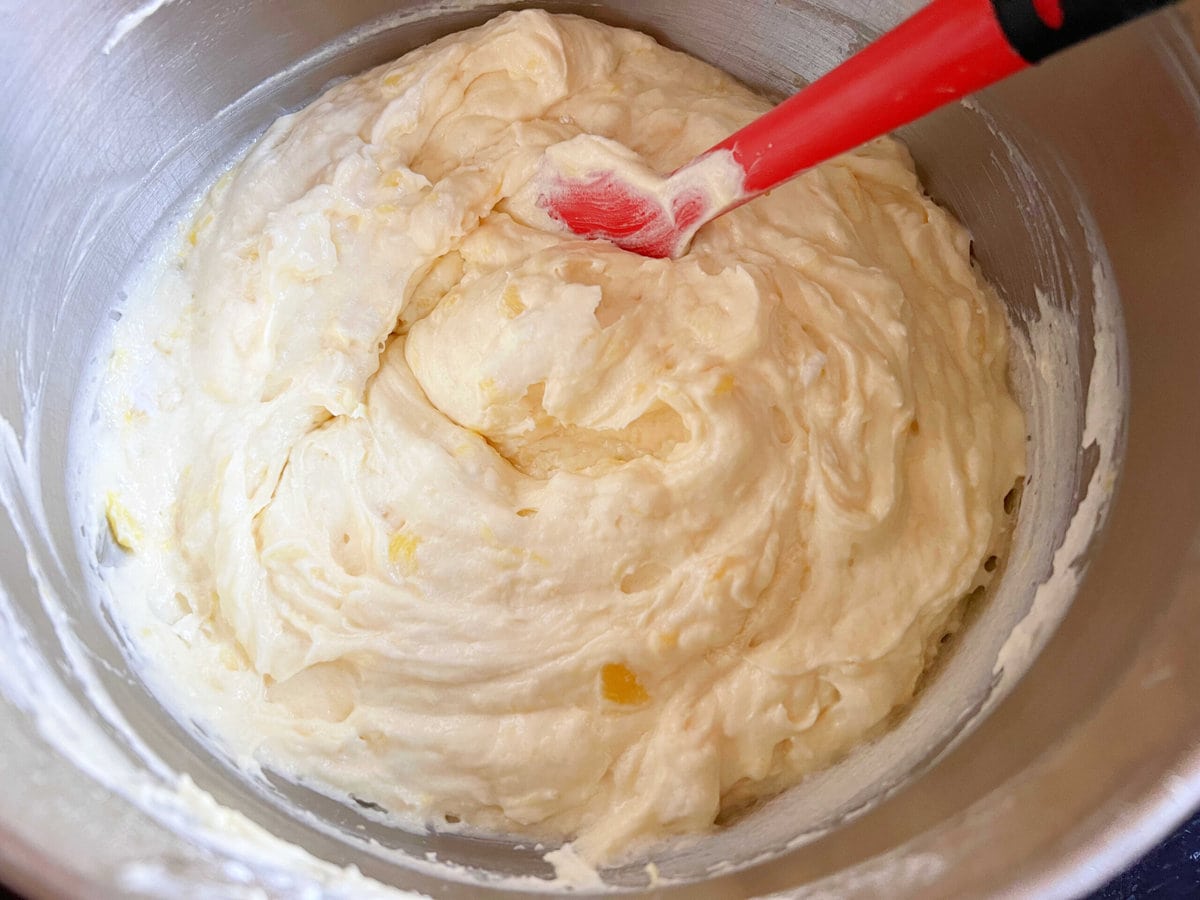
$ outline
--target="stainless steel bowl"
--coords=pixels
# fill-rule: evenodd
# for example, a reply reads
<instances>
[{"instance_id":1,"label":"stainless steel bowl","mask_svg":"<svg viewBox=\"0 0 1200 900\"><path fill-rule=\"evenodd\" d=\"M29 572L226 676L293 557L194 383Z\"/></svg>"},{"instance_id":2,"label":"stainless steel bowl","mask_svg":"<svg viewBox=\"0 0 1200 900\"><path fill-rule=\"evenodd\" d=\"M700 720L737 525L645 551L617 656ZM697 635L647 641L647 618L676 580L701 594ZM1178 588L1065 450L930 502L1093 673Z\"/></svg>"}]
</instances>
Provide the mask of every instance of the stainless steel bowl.
<instances>
[{"instance_id":1,"label":"stainless steel bowl","mask_svg":"<svg viewBox=\"0 0 1200 900\"><path fill-rule=\"evenodd\" d=\"M885 738L713 837L658 854L662 874L685 882L658 886L655 896L1072 896L1100 882L1173 827L1200 799L1200 660L1192 647L1200 630L1200 367L1193 350L1200 314L1200 62L1194 3L1107 37L905 131L932 194L972 227L979 261L1010 307L1028 348L1013 363L1031 417L1031 478L1000 590L970 612L970 625L929 680L917 704ZM33 896L234 896L258 886L271 896L366 896L374 884L338 868L350 864L377 882L446 898L522 893L548 870L538 854L504 843L397 831L278 780L250 781L147 694L86 585L95 554L74 498L81 425L89 413L88 360L118 310L124 282L169 221L277 115L305 103L327 83L490 16L504 4L446 0L95 2L85 13L68 0L33 5L0 0L0 561L0 875ZM681 3L620 0L538 4L644 29L772 93L789 93L917 6L916 2L809 0ZM609 875L632 893L648 888L645 870L631 865ZM427 852L466 868L451 873L426 861Z\"/></svg>"}]
</instances>

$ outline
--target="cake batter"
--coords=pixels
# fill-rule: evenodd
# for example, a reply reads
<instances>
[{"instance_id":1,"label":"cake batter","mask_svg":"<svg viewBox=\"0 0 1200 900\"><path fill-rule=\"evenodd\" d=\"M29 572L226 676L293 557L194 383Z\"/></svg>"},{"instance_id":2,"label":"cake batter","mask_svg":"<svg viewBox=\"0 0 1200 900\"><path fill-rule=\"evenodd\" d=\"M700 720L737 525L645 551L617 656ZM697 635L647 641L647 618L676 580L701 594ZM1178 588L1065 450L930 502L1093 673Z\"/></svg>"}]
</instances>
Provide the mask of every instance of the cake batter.
<instances>
[{"instance_id":1,"label":"cake batter","mask_svg":"<svg viewBox=\"0 0 1200 900\"><path fill-rule=\"evenodd\" d=\"M706 226L681 260L650 260L560 232L537 207L530 184L544 150L585 132L620 142L660 172L670 171L770 107L727 75L638 34L579 19L525 10L442 40L333 88L305 109L281 119L211 191L119 323L102 399L93 485L121 558L107 575L114 608L155 686L180 716L198 721L236 755L414 823L570 840L586 861L607 862L655 839L713 828L715 819L837 760L909 701L968 594L989 580L1008 528L1003 499L1024 471L1024 421L1007 385L1008 328L1001 305L972 263L966 229L925 196L904 146L885 138L826 164Z\"/></svg>"}]
</instances>

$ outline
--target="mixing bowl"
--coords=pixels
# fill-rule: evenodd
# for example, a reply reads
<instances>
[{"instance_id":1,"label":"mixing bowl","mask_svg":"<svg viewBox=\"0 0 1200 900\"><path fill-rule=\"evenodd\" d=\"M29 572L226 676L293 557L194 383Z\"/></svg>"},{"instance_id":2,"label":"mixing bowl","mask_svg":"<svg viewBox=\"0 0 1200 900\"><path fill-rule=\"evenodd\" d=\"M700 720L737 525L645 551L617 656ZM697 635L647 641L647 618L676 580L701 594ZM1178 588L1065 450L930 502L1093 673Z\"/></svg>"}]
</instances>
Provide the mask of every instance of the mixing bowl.
<instances>
[{"instance_id":1,"label":"mixing bowl","mask_svg":"<svg viewBox=\"0 0 1200 900\"><path fill-rule=\"evenodd\" d=\"M912 706L882 738L714 834L654 851L655 871L636 861L604 874L617 889L660 896L1072 896L1098 883L1166 833L1200 800L1200 663L1193 639L1200 631L1200 368L1192 348L1200 329L1200 71L1193 5L1126 28L904 132L931 193L972 229L978 261L1010 309L1017 337L1012 377L1030 418L1030 469L1013 544L994 594L970 601L967 627L949 646ZM97 595L98 524L81 513L77 465L85 455L94 366L131 274L188 204L277 116L314 98L324 85L491 16L508 5L454 0L247 0L97 0L86 12L68 0L29 4L2 0L0 21L0 573L0 876L33 896L394 896L393 888L447 898L505 896L554 888L541 852L500 840L407 832L269 774L252 779L147 693ZM797 89L918 5L870 0L767 0L681 3L622 0L539 4L645 30L777 96Z\"/></svg>"}]
</instances>

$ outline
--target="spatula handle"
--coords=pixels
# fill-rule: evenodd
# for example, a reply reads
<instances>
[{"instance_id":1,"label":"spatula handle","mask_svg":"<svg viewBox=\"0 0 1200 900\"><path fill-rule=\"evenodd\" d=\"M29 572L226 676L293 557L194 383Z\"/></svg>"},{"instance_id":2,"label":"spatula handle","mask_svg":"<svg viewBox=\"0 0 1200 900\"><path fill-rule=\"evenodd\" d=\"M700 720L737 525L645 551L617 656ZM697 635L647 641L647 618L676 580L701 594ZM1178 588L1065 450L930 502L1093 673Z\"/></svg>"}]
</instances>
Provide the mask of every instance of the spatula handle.
<instances>
[{"instance_id":1,"label":"spatula handle","mask_svg":"<svg viewBox=\"0 0 1200 900\"><path fill-rule=\"evenodd\" d=\"M995 16L1008 42L1027 61L1032 64L1075 44L1174 2L1176 0L990 0Z\"/></svg>"},{"instance_id":2,"label":"spatula handle","mask_svg":"<svg viewBox=\"0 0 1200 900\"><path fill-rule=\"evenodd\" d=\"M731 151L746 173L745 190L750 197L767 190L810 167L908 123L937 108L983 88L1077 42L1170 3L1175 0L936 0L790 99L711 149Z\"/></svg>"}]
</instances>

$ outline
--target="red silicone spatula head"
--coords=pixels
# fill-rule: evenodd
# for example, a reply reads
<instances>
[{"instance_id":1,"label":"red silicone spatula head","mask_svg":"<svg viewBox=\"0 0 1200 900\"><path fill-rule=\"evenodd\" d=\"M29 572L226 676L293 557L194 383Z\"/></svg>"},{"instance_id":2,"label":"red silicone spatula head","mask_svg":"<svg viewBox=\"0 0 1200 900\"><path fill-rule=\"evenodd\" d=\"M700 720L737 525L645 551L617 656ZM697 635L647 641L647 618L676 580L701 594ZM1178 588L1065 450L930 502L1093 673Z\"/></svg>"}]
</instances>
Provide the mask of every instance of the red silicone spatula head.
<instances>
[{"instance_id":1,"label":"red silicone spatula head","mask_svg":"<svg viewBox=\"0 0 1200 900\"><path fill-rule=\"evenodd\" d=\"M538 203L551 217L581 237L606 240L632 252L654 258L675 257L684 252L698 227L743 199L744 173L729 151L705 154L667 178L657 174L621 144L591 135L581 135L547 150L537 176Z\"/></svg>"},{"instance_id":2,"label":"red silicone spatula head","mask_svg":"<svg viewBox=\"0 0 1200 900\"><path fill-rule=\"evenodd\" d=\"M672 200L669 208L660 196L643 192L622 179L617 173L601 171L577 178L567 178L557 174L548 176L541 187L539 202L554 219L583 238L607 240L626 250L653 258L676 257L684 251L691 236L690 231L685 238L683 229L689 224L696 224L704 210L703 197L689 205L685 202L679 209Z\"/></svg>"}]
</instances>

